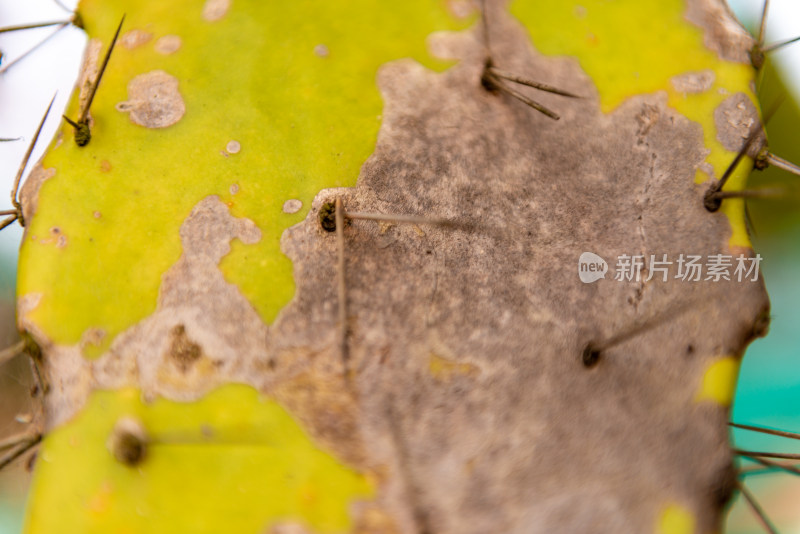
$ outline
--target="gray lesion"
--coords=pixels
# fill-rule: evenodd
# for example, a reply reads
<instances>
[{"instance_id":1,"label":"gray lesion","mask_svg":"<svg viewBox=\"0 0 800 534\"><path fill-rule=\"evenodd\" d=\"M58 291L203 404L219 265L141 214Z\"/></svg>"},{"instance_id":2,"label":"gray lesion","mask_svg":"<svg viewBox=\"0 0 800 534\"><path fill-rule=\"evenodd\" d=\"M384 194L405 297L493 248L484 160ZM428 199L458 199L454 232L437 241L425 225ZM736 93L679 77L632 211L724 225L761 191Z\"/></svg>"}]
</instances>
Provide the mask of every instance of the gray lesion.
<instances>
[{"instance_id":1,"label":"gray lesion","mask_svg":"<svg viewBox=\"0 0 800 534\"><path fill-rule=\"evenodd\" d=\"M179 89L178 79L163 70L154 70L137 76L128 83L128 100L116 104L116 109L121 112L128 113L131 121L135 124L149 128L166 128L180 121L186 111L185 103Z\"/></svg>"},{"instance_id":2,"label":"gray lesion","mask_svg":"<svg viewBox=\"0 0 800 534\"><path fill-rule=\"evenodd\" d=\"M261 237L253 222L232 217L216 196L198 203L180 231L185 253L163 278L157 312L119 336L103 359L88 363L74 347L45 346L54 386L50 402L51 422L64 421L93 388L136 384L148 394L190 401L229 381L244 382L278 398L325 448L356 468L381 473L377 501L401 532L651 532L663 507L676 502L694 513L699 532L718 528L732 473L725 407L695 401L704 371L719 357L742 354L768 304L763 283L651 281L643 292L639 283L605 280L583 285L577 277L577 259L583 251L596 252L612 264L617 256L647 250L656 255L753 253L729 248L729 219L702 207L705 187L694 182L706 156L701 127L667 107L665 94L636 96L604 116L594 85L573 59L539 56L518 23L499 10L492 16L492 48L506 68L586 96L572 101L540 93L542 104L558 109L562 120L555 122L506 95L487 92L480 82L486 56L479 30L433 36L431 46L461 61L440 75L406 59L383 66L376 79L386 105L375 151L363 165L355 188L322 190L304 221L284 232L280 245L293 262L297 293L271 326L265 325L236 287L225 280L217 266L235 237L252 244ZM390 225L355 220L345 228L350 374L345 378L337 339L336 236L318 226L318 209L339 196L349 210L451 218L458 226ZM654 326L604 351L591 370L582 365L583 349L650 321ZM465 372L438 376L430 362L441 355ZM176 365L175 339L192 357Z\"/></svg>"},{"instance_id":3,"label":"gray lesion","mask_svg":"<svg viewBox=\"0 0 800 534\"><path fill-rule=\"evenodd\" d=\"M38 207L38 194L42 184L47 180L55 176L56 172L55 168L44 168L40 160L35 165L22 185L20 191L20 202L22 206L24 220L30 221ZM62 142L59 137L58 142Z\"/></svg>"},{"instance_id":4,"label":"gray lesion","mask_svg":"<svg viewBox=\"0 0 800 534\"><path fill-rule=\"evenodd\" d=\"M725 99L714 111L714 121L717 132L717 139L728 151L738 152L743 146L750 135L759 125L758 113L755 106L748 96L743 93L737 93ZM754 158L765 145L766 140L764 135L760 133L760 138L751 146L748 155Z\"/></svg>"},{"instance_id":5,"label":"gray lesion","mask_svg":"<svg viewBox=\"0 0 800 534\"><path fill-rule=\"evenodd\" d=\"M671 84L676 91L688 94L700 94L706 92L712 88L716 78L714 71L708 69L703 71L689 72L675 76L670 79Z\"/></svg>"},{"instance_id":6,"label":"gray lesion","mask_svg":"<svg viewBox=\"0 0 800 534\"><path fill-rule=\"evenodd\" d=\"M704 31L704 45L717 54L720 59L728 61L750 64L750 51L755 43L753 38L738 22L726 2L721 0L693 0L687 3L686 19L700 28Z\"/></svg>"},{"instance_id":7,"label":"gray lesion","mask_svg":"<svg viewBox=\"0 0 800 534\"><path fill-rule=\"evenodd\" d=\"M349 210L448 217L473 228L394 226L382 234L378 224L356 220L346 230L351 367L358 370L352 386L362 404L361 424L372 462L387 465L397 473L383 488L386 505L410 532L423 523L431 532L650 531L663 507L674 501L692 510L702 531L717 526L731 475L724 407L695 402L704 371L721 356L740 355L753 335L752 325L768 305L762 283L650 281L643 292L640 284L607 280L584 286L576 276L577 257L590 250L612 261L619 255L646 252L676 258L681 254L752 253L728 248L731 229L725 216L708 214L701 202L705 188L693 181L707 154L700 127L668 107L664 94L634 97L608 116L600 113L595 88L573 61L537 55L514 20L496 17L491 44L510 70L528 73L588 97L571 103L537 94L563 116L555 123L507 96L488 93L479 86L484 51L476 34L433 45L461 58L459 65L440 75L407 60L383 67L377 80L386 106L376 151L363 167L355 189L321 191L306 222L287 231L282 244L295 265L298 293L274 329L309 327L303 336L335 362L335 236L318 228L316 214L321 205L340 195ZM583 368L580 355L588 342L605 340L647 321L656 326L606 351L593 369ZM480 370L443 382L430 373L430 354L442 346L460 362Z\"/></svg>"},{"instance_id":8,"label":"gray lesion","mask_svg":"<svg viewBox=\"0 0 800 534\"><path fill-rule=\"evenodd\" d=\"M230 252L230 240L239 239L248 245L261 240L261 232L252 221L232 217L217 196L209 196L197 205L181 227L180 234L184 252L176 264L163 275L156 312L119 336L114 342L108 354L94 365L93 373L100 384L139 383L146 396L164 395L185 400L198 398L214 387L230 381L249 382L248 376L257 372L254 366L267 352L267 327L237 287L227 282L218 267L220 260Z\"/></svg>"}]
</instances>

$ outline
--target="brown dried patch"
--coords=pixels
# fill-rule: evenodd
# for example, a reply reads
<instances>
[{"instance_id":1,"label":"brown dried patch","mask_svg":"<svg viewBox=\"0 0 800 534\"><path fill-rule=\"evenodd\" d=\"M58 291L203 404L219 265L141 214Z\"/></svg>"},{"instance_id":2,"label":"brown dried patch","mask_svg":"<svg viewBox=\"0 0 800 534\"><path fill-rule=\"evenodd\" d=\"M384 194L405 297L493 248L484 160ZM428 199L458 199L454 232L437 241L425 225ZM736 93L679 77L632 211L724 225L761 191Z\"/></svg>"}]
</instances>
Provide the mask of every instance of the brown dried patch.
<instances>
[{"instance_id":1,"label":"brown dried patch","mask_svg":"<svg viewBox=\"0 0 800 534\"><path fill-rule=\"evenodd\" d=\"M67 236L61 231L60 227L54 226L56 227L51 227L46 235L46 237L42 237L39 241L39 243L44 244L54 244L58 248L63 248L67 246L68 242Z\"/></svg>"},{"instance_id":2,"label":"brown dried patch","mask_svg":"<svg viewBox=\"0 0 800 534\"><path fill-rule=\"evenodd\" d=\"M665 94L632 97L609 115L601 113L593 83L573 60L537 55L523 29L496 3L491 3L491 39L494 55L503 58L504 68L586 96L572 100L536 92L536 98L562 115L554 122L506 95L489 93L479 84L486 53L477 29L467 38L432 37L432 48L460 58L458 65L438 75L407 59L382 66L377 78L385 106L376 150L362 168L355 188L320 191L305 221L285 231L281 246L293 262L298 293L273 327L279 344L301 339L329 361L336 359L336 236L320 228L319 211L334 198L342 197L348 210L444 217L463 224L454 228L397 224L383 233L376 222L354 221L345 230L349 368L357 370L351 386L360 406L359 422L370 465L388 465L392 476L380 486L385 506L405 529L405 520L436 532L521 532L534 523L543 532L646 532L665 501L697 502L716 487L721 466L730 465L726 409L694 403L696 384L719 350L740 355L746 345L742 326L751 331L767 301L762 283L655 281L647 283L614 281L615 258L625 255L727 254L731 228L725 215L706 212L695 176L707 155L700 126L668 107ZM587 343L606 340L647 320L654 327L603 353L599 364L589 371L580 360ZM585 250L606 258L612 270L605 280L583 285L576 274L576 262ZM440 354L443 345L450 360L472 364L482 372L443 380L430 375L431 353ZM698 530L714 530L723 510L716 504L697 511ZM661 314L679 304L687 311L665 318ZM587 442L604 454L586 455ZM684 358L687 344L694 346L693 358Z\"/></svg>"},{"instance_id":3,"label":"brown dried patch","mask_svg":"<svg viewBox=\"0 0 800 534\"><path fill-rule=\"evenodd\" d=\"M177 78L161 70L156 70L134 77L128 85L128 100L117 104L116 109L121 112L128 112L132 123L149 128L165 128L176 123L182 118L186 111L184 102L179 90L179 84Z\"/></svg>"},{"instance_id":4,"label":"brown dried patch","mask_svg":"<svg viewBox=\"0 0 800 534\"><path fill-rule=\"evenodd\" d=\"M170 332L172 340L169 349L168 355L177 365L181 371L186 372L202 355L202 348L196 343L190 340L186 333L185 325L179 324L174 326Z\"/></svg>"},{"instance_id":5,"label":"brown dried patch","mask_svg":"<svg viewBox=\"0 0 800 534\"><path fill-rule=\"evenodd\" d=\"M35 165L21 187L20 192L20 201L22 205L24 219L29 222L36 212L38 204L38 193L42 184L47 180L56 175L56 168L49 168L45 169L39 160Z\"/></svg>"},{"instance_id":6,"label":"brown dried patch","mask_svg":"<svg viewBox=\"0 0 800 534\"><path fill-rule=\"evenodd\" d=\"M170 55L180 50L182 43L182 39L176 35L166 35L157 40L154 47L157 52L166 55Z\"/></svg>"},{"instance_id":7,"label":"brown dried patch","mask_svg":"<svg viewBox=\"0 0 800 534\"><path fill-rule=\"evenodd\" d=\"M225 16L230 8L233 0L207 0L203 7L202 16L206 21L213 22L219 20Z\"/></svg>"},{"instance_id":8,"label":"brown dried patch","mask_svg":"<svg viewBox=\"0 0 800 534\"><path fill-rule=\"evenodd\" d=\"M314 54L319 57L324 58L325 58L329 57L330 53L330 51L326 45L322 44L319 44L314 47Z\"/></svg>"},{"instance_id":9,"label":"brown dried patch","mask_svg":"<svg viewBox=\"0 0 800 534\"><path fill-rule=\"evenodd\" d=\"M290 199L285 201L282 207L282 211L287 214L292 214L296 213L302 209L302 202L297 199Z\"/></svg>"},{"instance_id":10,"label":"brown dried patch","mask_svg":"<svg viewBox=\"0 0 800 534\"><path fill-rule=\"evenodd\" d=\"M305 525L295 522L282 522L272 526L265 534L312 534L312 531L308 529Z\"/></svg>"},{"instance_id":11,"label":"brown dried patch","mask_svg":"<svg viewBox=\"0 0 800 534\"><path fill-rule=\"evenodd\" d=\"M756 107L745 93L736 93L723 101L714 111L714 121L717 131L717 139L727 150L738 152L742 147L754 126L758 124L759 120ZM765 137L762 133L759 138L751 146L749 156L756 157L765 141Z\"/></svg>"},{"instance_id":12,"label":"brown dried patch","mask_svg":"<svg viewBox=\"0 0 800 534\"><path fill-rule=\"evenodd\" d=\"M476 5L472 1L466 0L448 0L447 5L448 9L453 16L460 19L464 19L470 16L476 9Z\"/></svg>"},{"instance_id":13,"label":"brown dried patch","mask_svg":"<svg viewBox=\"0 0 800 534\"><path fill-rule=\"evenodd\" d=\"M90 328L85 331L81 337L80 345L82 351L90 346L98 346L102 343L105 338L107 334L105 330L101 328Z\"/></svg>"},{"instance_id":14,"label":"brown dried patch","mask_svg":"<svg viewBox=\"0 0 800 534\"><path fill-rule=\"evenodd\" d=\"M719 0L693 0L687 3L686 19L704 30L704 43L706 47L716 53L720 59L749 64L750 60L749 52L755 43L754 39L739 23L725 1Z\"/></svg>"},{"instance_id":15,"label":"brown dried patch","mask_svg":"<svg viewBox=\"0 0 800 534\"><path fill-rule=\"evenodd\" d=\"M43 297L42 293L34 293L20 296L17 301L18 319L19 330L27 333L41 352L38 358L42 363L44 386L47 393L44 404L46 429L50 429L62 424L82 408L94 385L94 378L91 368L81 355L80 345L65 347L54 345L39 327L29 316L39 305Z\"/></svg>"},{"instance_id":16,"label":"brown dried patch","mask_svg":"<svg viewBox=\"0 0 800 534\"><path fill-rule=\"evenodd\" d=\"M318 443L327 449L338 453L339 458L350 465L363 466L367 456L364 450L359 427L360 411L357 400L349 388L343 388L342 378L337 369L332 369L317 359L316 365L278 384L271 393L281 404L297 418Z\"/></svg>"},{"instance_id":17,"label":"brown dried patch","mask_svg":"<svg viewBox=\"0 0 800 534\"><path fill-rule=\"evenodd\" d=\"M641 145L645 143L650 129L656 124L660 117L660 108L657 106L645 104L636 116L636 120L639 127L637 132L638 140L637 144Z\"/></svg>"},{"instance_id":18,"label":"brown dried patch","mask_svg":"<svg viewBox=\"0 0 800 534\"><path fill-rule=\"evenodd\" d=\"M77 84L80 90L79 101L80 108L84 107L98 74L99 68L100 57L103 45L102 40L94 38L90 40L87 46L82 67Z\"/></svg>"},{"instance_id":19,"label":"brown dried patch","mask_svg":"<svg viewBox=\"0 0 800 534\"><path fill-rule=\"evenodd\" d=\"M153 38L153 34L139 29L132 29L122 35L119 39L119 44L130 50L132 50L145 44Z\"/></svg>"},{"instance_id":20,"label":"brown dried patch","mask_svg":"<svg viewBox=\"0 0 800 534\"><path fill-rule=\"evenodd\" d=\"M228 382L251 383L258 375L256 369L267 353L267 327L237 287L227 282L218 268L219 260L230 252L230 241L237 238L246 244L255 243L261 238L261 233L251 220L233 218L217 196L209 196L197 204L180 229L183 255L163 276L156 312L116 338L107 354L93 363L93 376L99 387L118 387L123 384L136 383L147 397L159 395L180 400L197 399L212 389ZM175 368L180 361L186 365Z\"/></svg>"},{"instance_id":21,"label":"brown dried patch","mask_svg":"<svg viewBox=\"0 0 800 534\"><path fill-rule=\"evenodd\" d=\"M719 524L724 496L709 502L730 459L726 409L694 403L696 385L709 363L721 353L740 355L767 305L763 284L723 281L635 283L608 279L582 285L574 267L581 252L593 251L610 261L623 254L728 254L729 220L702 207L705 188L693 182L707 155L700 126L669 108L665 94L636 96L603 115L593 83L572 59L540 56L529 41L529 33L503 10L505 3L491 2L491 45L505 68L587 96L573 101L548 94L535 95L563 116L554 122L504 94L488 93L480 84L486 53L478 30L441 47L461 62L439 74L406 59L382 67L377 78L385 106L375 151L362 168L355 188L320 191L303 222L283 232L281 247L293 263L297 294L272 325L265 325L238 288L226 282L217 265L237 236L247 244L261 237L253 222L234 218L217 196L200 201L180 229L184 255L162 278L157 312L119 336L103 358L89 367L70 348L43 346L57 382L49 402L63 422L93 388L137 384L146 394L191 401L223 383L244 382L276 397L324 447L351 465L380 471L378 502L402 532L527 532L533 524L542 532L648 532L664 501L697 502L698 531L713 531ZM336 236L319 227L320 208L340 196L349 210L445 217L464 224L454 227L396 225L389 227L355 219L345 230L349 377L338 345ZM184 325L196 344L219 365L194 375L197 364L183 378L166 359L176 325ZM442 348L482 371L466 379L438 380L429 373L430 354ZM653 327L604 352L597 366L587 371L580 358L588 343L606 340L644 321L656 319ZM659 314L683 303L687 311L658 321Z\"/></svg>"},{"instance_id":22,"label":"brown dried patch","mask_svg":"<svg viewBox=\"0 0 800 534\"><path fill-rule=\"evenodd\" d=\"M711 69L697 72L689 72L672 77L670 81L675 90L683 93L692 94L697 94L705 92L712 88L716 75Z\"/></svg>"},{"instance_id":23,"label":"brown dried patch","mask_svg":"<svg viewBox=\"0 0 800 534\"><path fill-rule=\"evenodd\" d=\"M427 47L432 55L444 60L452 61L456 61L460 59L461 51L471 42L475 42L475 35L467 33L457 33L446 31L439 31L429 35L426 40Z\"/></svg>"},{"instance_id":24,"label":"brown dried patch","mask_svg":"<svg viewBox=\"0 0 800 534\"><path fill-rule=\"evenodd\" d=\"M235 140L231 140L226 144L225 151L229 154L238 154L241 150L241 146L240 142Z\"/></svg>"},{"instance_id":25,"label":"brown dried patch","mask_svg":"<svg viewBox=\"0 0 800 534\"><path fill-rule=\"evenodd\" d=\"M394 518L390 516L387 512L373 503L368 503L360 502L353 505L355 516L355 523L353 527L353 534L399 534L401 531L398 527Z\"/></svg>"}]
</instances>

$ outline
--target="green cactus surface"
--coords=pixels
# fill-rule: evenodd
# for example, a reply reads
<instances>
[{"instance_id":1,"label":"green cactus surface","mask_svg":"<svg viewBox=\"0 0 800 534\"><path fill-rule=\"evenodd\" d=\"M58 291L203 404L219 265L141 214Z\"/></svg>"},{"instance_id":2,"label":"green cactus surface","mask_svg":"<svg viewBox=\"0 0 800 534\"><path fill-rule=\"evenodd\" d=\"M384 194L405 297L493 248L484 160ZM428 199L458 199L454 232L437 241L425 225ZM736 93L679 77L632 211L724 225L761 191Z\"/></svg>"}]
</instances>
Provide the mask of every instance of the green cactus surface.
<instances>
[{"instance_id":1,"label":"green cactus surface","mask_svg":"<svg viewBox=\"0 0 800 534\"><path fill-rule=\"evenodd\" d=\"M261 532L288 520L322 533L344 532L351 528L348 508L354 500L371 498L370 483L318 449L294 421L276 402L261 398L250 387L228 385L191 404L160 400L143 404L139 390L97 391L77 418L50 434L40 454L38 472L26 526L28 532L57 532L66 529L75 532L163 533L176 532ZM146 462L134 467L116 461L106 443L120 417L134 418L147 428Z\"/></svg>"},{"instance_id":2,"label":"green cactus surface","mask_svg":"<svg viewBox=\"0 0 800 534\"><path fill-rule=\"evenodd\" d=\"M37 215L31 222L20 252L18 295L40 294L42 299L29 316L55 343L76 344L88 329L101 329L105 334L97 345L87 344L86 356L98 356L120 332L154 311L162 275L182 253L177 229L199 199L217 193L236 216L246 216L257 223L264 236L255 246L236 243L221 267L227 279L239 287L266 322L271 322L293 295L291 264L279 249L281 232L303 219L316 192L327 187L352 186L365 159L372 152L380 123L381 101L373 80L379 67L389 61L409 56L432 68L444 69L448 63L430 58L424 43L430 32L464 27L466 22L453 19L437 1L417 0L378 10L372 3L238 2L216 21L203 18L203 2L191 1L147 5L140 2L82 2L79 8L90 36L102 40L104 51L122 14L127 14L123 34L137 30L148 35L146 42L132 48L117 46L90 112L94 122L92 142L84 148L74 145L72 128L65 124L61 137L42 163L57 173L43 185L39 195ZM132 123L127 114L116 110L118 103L129 101L128 84L137 76L160 70L177 80L177 91L186 108L185 115L167 128L149 128ZM166 37L182 44L172 53L159 52L158 40ZM304 206L294 213L284 213L281 206L292 198ZM225 149L232 140L241 146L234 154ZM67 115L76 114L77 96Z\"/></svg>"}]
</instances>

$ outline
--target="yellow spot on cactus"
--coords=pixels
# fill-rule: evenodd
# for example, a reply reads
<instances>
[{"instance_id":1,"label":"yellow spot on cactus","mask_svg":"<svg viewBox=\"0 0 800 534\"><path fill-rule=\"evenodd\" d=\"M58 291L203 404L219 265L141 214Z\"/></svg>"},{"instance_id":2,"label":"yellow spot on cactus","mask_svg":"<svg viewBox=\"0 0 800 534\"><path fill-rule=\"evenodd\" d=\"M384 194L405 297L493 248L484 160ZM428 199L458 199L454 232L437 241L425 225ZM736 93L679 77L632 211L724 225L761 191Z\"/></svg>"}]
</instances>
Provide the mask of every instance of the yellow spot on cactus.
<instances>
[{"instance_id":1,"label":"yellow spot on cactus","mask_svg":"<svg viewBox=\"0 0 800 534\"><path fill-rule=\"evenodd\" d=\"M110 497L111 491L108 484L104 484L98 489L96 493L91 496L87 502L87 509L89 513L98 516L102 515L108 511L110 504Z\"/></svg>"},{"instance_id":2,"label":"yellow spot on cactus","mask_svg":"<svg viewBox=\"0 0 800 534\"><path fill-rule=\"evenodd\" d=\"M232 532L268 532L271 524L290 520L305 524L315 533L336 533L350 531L351 519L348 512L353 501L369 499L374 491L365 477L339 464L333 457L317 448L289 415L276 402L260 397L254 389L240 385L228 385L193 403L180 403L161 399L144 404L138 389L94 392L81 414L46 437L36 470L26 522L25 533L79 532L85 534L117 532L182 532L205 533ZM106 445L116 423L123 417L135 417L146 428L150 441L144 459L133 468L116 461Z\"/></svg>"},{"instance_id":3,"label":"yellow spot on cactus","mask_svg":"<svg viewBox=\"0 0 800 534\"><path fill-rule=\"evenodd\" d=\"M58 344L75 344L90 326L108 332L98 352L107 349L115 336L155 311L161 277L181 255L179 227L199 200L215 193L231 206L233 216L253 219L264 235L257 245L244 245L237 240L220 266L227 280L237 285L267 323L272 321L295 293L291 261L279 250L282 231L305 218L314 195L323 188L355 185L361 166L374 150L383 105L375 80L378 68L390 61L409 57L440 70L451 64L431 59L424 44L429 33L466 27L471 21L455 21L440 0L414 0L382 3L377 10L372 0L342 2L237 0L232 2L206 1L205 13L216 21L202 22L203 2L185 0L144 5L136 0L82 0L81 11L89 34L103 37L111 35L124 11L128 27L147 28L154 36L180 35L180 53L165 55L151 45L131 50L117 46L92 106L93 136L89 146L76 148L70 128L62 131L68 142L52 147L43 164L58 171L40 190L37 215L30 222L28 236L45 235L50 227L61 226L70 243L62 249L25 239L20 254L18 295L42 293L40 304L28 316L44 334ZM138 76L156 71L166 72L176 80L187 113L176 123L160 130L139 126L114 108L116 103L129 101L128 84ZM241 143L242 151L234 157L220 158L220 151L232 138ZM286 199L298 199L304 208L288 216L281 208ZM312 51L321 42L332 51L324 61ZM113 161L113 172L103 174L97 162ZM232 182L240 187L234 199L229 187ZM66 114L75 116L77 98ZM103 213L102 219L92 219L93 212Z\"/></svg>"},{"instance_id":4,"label":"yellow spot on cactus","mask_svg":"<svg viewBox=\"0 0 800 534\"><path fill-rule=\"evenodd\" d=\"M726 357L715 361L708 367L703 376L701 385L696 398L697 402L708 401L714 402L726 407L730 405L732 401L735 389L740 364L739 360L733 357Z\"/></svg>"},{"instance_id":5,"label":"yellow spot on cactus","mask_svg":"<svg viewBox=\"0 0 800 534\"><path fill-rule=\"evenodd\" d=\"M693 534L695 531L695 519L692 513L684 507L676 504L671 504L664 509L659 518L656 530L656 534Z\"/></svg>"},{"instance_id":6,"label":"yellow spot on cactus","mask_svg":"<svg viewBox=\"0 0 800 534\"><path fill-rule=\"evenodd\" d=\"M468 363L460 363L449 360L431 352L429 359L429 371L435 378L443 380L448 380L458 375L469 376L477 374L479 371L477 367Z\"/></svg>"},{"instance_id":7,"label":"yellow spot on cactus","mask_svg":"<svg viewBox=\"0 0 800 534\"><path fill-rule=\"evenodd\" d=\"M712 111L732 94L741 92L757 102L750 85L754 77L752 66L722 60L703 45L703 30L684 19L687 8L685 0L665 0L657 2L642 2L638 0L589 0L567 1L548 4L546 10L539 3L517 0L512 3L512 13L529 29L533 45L543 54L574 56L593 81L599 90L601 111L610 113L625 100L638 94L666 93L670 106L702 127L705 146L711 151L707 158L718 178L736 155L719 142ZM732 234L729 247L750 247L744 224L744 205L740 198L724 201L721 210L731 220ZM680 92L672 82L672 78L691 72L713 73L714 79L709 90L695 93ZM728 181L725 190L741 190L752 167L752 160L746 160Z\"/></svg>"}]
</instances>

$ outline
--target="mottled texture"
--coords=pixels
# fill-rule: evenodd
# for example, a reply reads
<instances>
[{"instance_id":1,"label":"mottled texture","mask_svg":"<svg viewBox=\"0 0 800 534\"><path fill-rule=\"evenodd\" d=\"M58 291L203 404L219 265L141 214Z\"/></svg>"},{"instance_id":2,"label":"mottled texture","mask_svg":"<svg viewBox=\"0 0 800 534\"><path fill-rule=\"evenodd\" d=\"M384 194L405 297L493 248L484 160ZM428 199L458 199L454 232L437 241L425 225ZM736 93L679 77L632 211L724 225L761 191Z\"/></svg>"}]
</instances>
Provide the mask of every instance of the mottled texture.
<instances>
[{"instance_id":1,"label":"mottled texture","mask_svg":"<svg viewBox=\"0 0 800 534\"><path fill-rule=\"evenodd\" d=\"M165 55L170 55L180 50L182 43L182 39L176 35L167 35L158 39L155 44L156 51Z\"/></svg>"},{"instance_id":2,"label":"mottled texture","mask_svg":"<svg viewBox=\"0 0 800 534\"><path fill-rule=\"evenodd\" d=\"M693 23L703 28L705 32L704 44L708 48L716 52L721 59L743 63L750 63L749 50L755 43L752 37L737 21L731 10L723 0L693 0L688 3L687 18Z\"/></svg>"},{"instance_id":3,"label":"mottled texture","mask_svg":"<svg viewBox=\"0 0 800 534\"><path fill-rule=\"evenodd\" d=\"M86 104L88 98L98 74L99 70L100 55L103 47L103 42L99 39L91 39L88 44L84 54L83 63L76 87L79 91L79 99L81 110Z\"/></svg>"},{"instance_id":4,"label":"mottled texture","mask_svg":"<svg viewBox=\"0 0 800 534\"><path fill-rule=\"evenodd\" d=\"M408 532L649 532L666 502L678 502L692 510L702 531L716 529L732 478L724 406L694 402L707 366L725 354L740 355L753 335L753 325L768 306L762 282L617 282L610 278L584 286L575 274L579 254L590 250L612 261L621 254L663 254L739 254L727 248L730 229L726 218L703 209L704 185L694 185L694 175L706 156L699 127L667 108L662 95L634 97L609 116L601 116L592 86L572 61L538 57L526 42L522 29L498 11L493 13L492 44L504 67L589 97L575 102L537 92L536 97L563 116L555 123L503 94L489 94L478 84L484 57L480 40L459 38L436 47L460 52L461 64L440 76L404 60L387 66L378 77L386 105L377 150L364 167L356 189L321 192L306 223L285 233L284 247L294 263L299 292L274 328L278 332L301 330L303 340L335 362L335 237L319 228L315 215L322 203L342 194L348 210L448 217L477 226L475 230L398 226L382 230L376 223L357 221L345 229L351 363L356 375L352 387L364 411L361 422L372 460L391 470L385 493L389 508L401 503ZM655 318L656 327L604 352L594 369L583 368L580 355L589 342L600 342ZM431 351L475 370L443 382L429 372Z\"/></svg>"},{"instance_id":5,"label":"mottled texture","mask_svg":"<svg viewBox=\"0 0 800 534\"><path fill-rule=\"evenodd\" d=\"M90 389L137 385L148 399L158 395L191 402L225 382L245 382L274 397L294 415L317 442L350 465L373 474L379 491L368 532L447 533L648 532L654 529L664 508L675 502L689 511L701 532L717 530L733 481L725 405L696 401L708 366L725 356L740 356L769 308L762 282L653 280L615 281L614 260L622 254L676 258L681 254L747 254L752 250L729 250L729 219L702 207L707 184L694 184L707 154L700 126L669 108L664 93L631 97L610 114L602 115L596 88L574 60L537 55L523 28L497 3L490 3L492 52L503 68L584 96L578 100L522 89L563 117L554 122L505 94L489 92L479 83L486 58L480 27L459 35L439 33L429 39L432 51L461 61L440 75L406 59L383 66L376 79L385 104L376 150L363 166L356 187L320 191L306 219L282 234L282 249L293 262L297 293L270 327L217 267L235 239L255 244L262 234L251 220L233 217L217 196L199 202L181 227L183 255L163 277L156 312L118 336L105 356L90 363L81 356L82 346L54 346L24 316L38 303L31 297L20 308L21 321L47 353L52 392L47 402L50 425L61 423L80 409ZM354 220L345 229L348 359L345 366L338 340L336 235L319 227L319 209L340 196L347 210L443 217L456 221L454 228ZM579 255L590 250L610 262L608 277L593 284L581 284L576 272ZM741 57L745 41L727 33L730 22L711 24L706 34L723 57ZM755 108L718 118L731 126L719 138L729 145L757 119ZM603 351L591 369L582 364L584 350L647 323L653 327ZM693 12L701 22L720 15L718 7L704 12L704 1ZM291 521L279 528L297 530Z\"/></svg>"},{"instance_id":6,"label":"mottled texture","mask_svg":"<svg viewBox=\"0 0 800 534\"><path fill-rule=\"evenodd\" d=\"M123 34L119 39L120 45L131 50L148 43L153 37L152 33L138 29L133 29Z\"/></svg>"},{"instance_id":7,"label":"mottled texture","mask_svg":"<svg viewBox=\"0 0 800 534\"><path fill-rule=\"evenodd\" d=\"M678 91L685 93L702 93L708 90L712 87L715 80L715 75L713 71L708 70L697 72L690 72L682 75L674 76L671 80L673 87Z\"/></svg>"},{"instance_id":8,"label":"mottled texture","mask_svg":"<svg viewBox=\"0 0 800 534\"><path fill-rule=\"evenodd\" d=\"M289 214L297 213L302 207L302 201L295 199L290 199L285 201L282 208L282 212Z\"/></svg>"},{"instance_id":9,"label":"mottled texture","mask_svg":"<svg viewBox=\"0 0 800 534\"><path fill-rule=\"evenodd\" d=\"M154 70L134 77L128 85L128 100L117 104L116 109L121 112L129 113L132 123L149 128L165 128L178 122L183 116L186 110L184 102L179 90L179 84L176 78L161 70Z\"/></svg>"},{"instance_id":10,"label":"mottled texture","mask_svg":"<svg viewBox=\"0 0 800 534\"><path fill-rule=\"evenodd\" d=\"M717 139L729 150L738 152L742 147L750 134L759 123L757 111L751 100L745 94L737 93L728 98L714 110L714 119L717 130ZM750 157L755 157L766 142L762 133L758 142L754 143L749 152Z\"/></svg>"},{"instance_id":11,"label":"mottled texture","mask_svg":"<svg viewBox=\"0 0 800 534\"><path fill-rule=\"evenodd\" d=\"M209 22L214 22L219 20L225 16L230 8L232 0L206 0L206 1L203 7L202 14L203 19Z\"/></svg>"},{"instance_id":12,"label":"mottled texture","mask_svg":"<svg viewBox=\"0 0 800 534\"><path fill-rule=\"evenodd\" d=\"M45 181L55 176L56 172L53 168L46 169L42 166L41 162L37 162L27 177L20 190L20 199L23 210L23 220L29 220L35 214L38 204L38 193L41 186Z\"/></svg>"},{"instance_id":13,"label":"mottled texture","mask_svg":"<svg viewBox=\"0 0 800 534\"><path fill-rule=\"evenodd\" d=\"M235 154L239 153L241 149L241 145L238 141L234 140L230 140L226 145L225 151L229 154Z\"/></svg>"}]
</instances>

